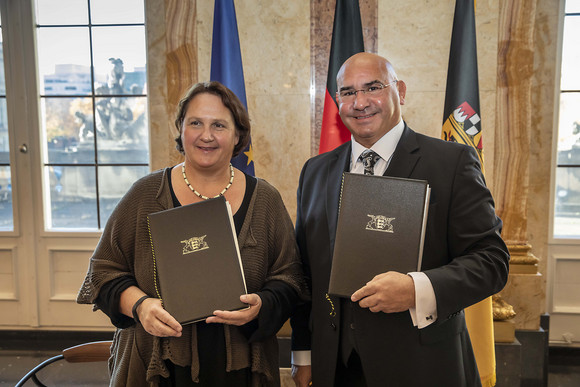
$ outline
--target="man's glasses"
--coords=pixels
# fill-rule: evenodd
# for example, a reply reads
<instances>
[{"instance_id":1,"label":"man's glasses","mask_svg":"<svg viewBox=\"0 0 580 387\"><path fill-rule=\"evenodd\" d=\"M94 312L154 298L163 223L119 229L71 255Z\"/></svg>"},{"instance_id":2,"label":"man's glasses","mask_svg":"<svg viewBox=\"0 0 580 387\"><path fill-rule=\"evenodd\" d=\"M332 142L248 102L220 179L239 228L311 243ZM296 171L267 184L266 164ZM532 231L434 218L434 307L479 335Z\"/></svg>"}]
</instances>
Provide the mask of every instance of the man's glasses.
<instances>
[{"instance_id":1,"label":"man's glasses","mask_svg":"<svg viewBox=\"0 0 580 387\"><path fill-rule=\"evenodd\" d=\"M367 96L371 97L379 95L381 91L387 88L394 83L398 83L398 79L386 84L378 82L373 83L364 87L364 88L356 90L352 89L347 89L339 91L339 95L341 99L347 102L352 101L355 99L358 92L362 92Z\"/></svg>"}]
</instances>

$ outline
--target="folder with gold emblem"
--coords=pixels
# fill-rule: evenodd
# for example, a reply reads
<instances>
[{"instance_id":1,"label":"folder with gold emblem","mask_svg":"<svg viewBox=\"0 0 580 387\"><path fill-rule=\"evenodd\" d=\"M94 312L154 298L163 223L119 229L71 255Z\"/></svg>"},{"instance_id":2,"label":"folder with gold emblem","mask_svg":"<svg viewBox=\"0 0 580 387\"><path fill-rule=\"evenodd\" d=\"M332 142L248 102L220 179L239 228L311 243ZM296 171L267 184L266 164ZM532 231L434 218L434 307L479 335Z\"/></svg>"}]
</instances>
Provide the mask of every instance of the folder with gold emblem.
<instances>
[{"instance_id":1,"label":"folder with gold emblem","mask_svg":"<svg viewBox=\"0 0 580 387\"><path fill-rule=\"evenodd\" d=\"M340 197L339 212L329 287L329 294L345 297L349 297L377 275L389 271L395 271L403 273L420 271L430 192L430 188L427 181L411 179L348 173L343 173L343 179Z\"/></svg>"},{"instance_id":2,"label":"folder with gold emblem","mask_svg":"<svg viewBox=\"0 0 580 387\"><path fill-rule=\"evenodd\" d=\"M247 293L238 243L230 207L223 196L200 202L150 214L148 218L154 259L156 288L165 309L182 325L202 320L212 315L215 310L236 310L248 307L240 301L240 296Z\"/></svg>"}]
</instances>

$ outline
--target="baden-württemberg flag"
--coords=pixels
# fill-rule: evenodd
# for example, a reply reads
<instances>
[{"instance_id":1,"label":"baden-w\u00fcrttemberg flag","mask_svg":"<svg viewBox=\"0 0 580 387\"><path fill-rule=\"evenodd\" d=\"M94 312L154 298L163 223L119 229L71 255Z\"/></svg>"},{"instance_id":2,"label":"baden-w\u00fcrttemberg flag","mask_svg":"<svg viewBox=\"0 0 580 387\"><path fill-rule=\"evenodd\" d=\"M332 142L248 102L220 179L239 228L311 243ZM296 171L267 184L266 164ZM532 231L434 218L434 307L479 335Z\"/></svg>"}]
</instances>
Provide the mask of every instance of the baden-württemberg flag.
<instances>
[{"instance_id":1,"label":"baden-w\u00fcrttemberg flag","mask_svg":"<svg viewBox=\"0 0 580 387\"><path fill-rule=\"evenodd\" d=\"M244 77L235 10L233 0L215 0L213 30L211 64L211 69L210 80L219 81L233 91L247 109ZM253 152L251 140L246 149L239 155L232 159L232 164L237 168L253 176L254 172Z\"/></svg>"},{"instance_id":2,"label":"baden-w\u00fcrttemberg flag","mask_svg":"<svg viewBox=\"0 0 580 387\"><path fill-rule=\"evenodd\" d=\"M364 44L359 4L359 0L337 0L336 2L332 38L331 45L323 114L319 147L319 153L323 153L333 149L350 139L350 132L343 123L338 112L338 107L335 98L337 90L336 76L342 64L351 56L359 52L364 52Z\"/></svg>"},{"instance_id":3,"label":"baden-w\u00fcrttemberg flag","mask_svg":"<svg viewBox=\"0 0 580 387\"><path fill-rule=\"evenodd\" d=\"M483 168L483 159L481 133L481 125L478 82L477 53L476 45L474 0L456 0L456 4L451 42L444 112L442 138L448 141L454 141L473 146L478 152Z\"/></svg>"},{"instance_id":4,"label":"baden-w\u00fcrttemberg flag","mask_svg":"<svg viewBox=\"0 0 580 387\"><path fill-rule=\"evenodd\" d=\"M469 145L476 148L483 171L483 155L479 97L475 21L475 7L474 0L456 0L449 60L442 132L442 139L449 141L453 141ZM474 350L479 372L483 386L494 386L496 382L492 302L490 297L466 309L466 320Z\"/></svg>"}]
</instances>

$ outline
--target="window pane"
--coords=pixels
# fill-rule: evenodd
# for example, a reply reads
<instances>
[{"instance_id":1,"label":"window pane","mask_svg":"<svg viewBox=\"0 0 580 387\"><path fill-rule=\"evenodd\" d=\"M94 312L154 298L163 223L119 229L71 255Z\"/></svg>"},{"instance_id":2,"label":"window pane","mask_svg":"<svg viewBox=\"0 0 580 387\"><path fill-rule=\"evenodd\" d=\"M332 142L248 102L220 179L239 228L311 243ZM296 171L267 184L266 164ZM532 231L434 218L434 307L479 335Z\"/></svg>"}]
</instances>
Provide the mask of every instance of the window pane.
<instances>
[{"instance_id":1,"label":"window pane","mask_svg":"<svg viewBox=\"0 0 580 387\"><path fill-rule=\"evenodd\" d=\"M108 89L98 94L145 94L146 72L145 73L146 58L145 31L143 26L131 26L129 27L105 27L93 28L93 58L95 69L95 80L99 83L99 87L108 87ZM119 39L120 35L124 38Z\"/></svg>"},{"instance_id":2,"label":"window pane","mask_svg":"<svg viewBox=\"0 0 580 387\"><path fill-rule=\"evenodd\" d=\"M12 194L9 139L6 101L6 94L3 49L2 29L0 27L0 231L14 231L13 209Z\"/></svg>"},{"instance_id":3,"label":"window pane","mask_svg":"<svg viewBox=\"0 0 580 387\"><path fill-rule=\"evenodd\" d=\"M566 0L565 3L566 3L565 10L566 13L580 13L580 0Z\"/></svg>"},{"instance_id":4,"label":"window pane","mask_svg":"<svg viewBox=\"0 0 580 387\"><path fill-rule=\"evenodd\" d=\"M104 0L94 1L91 1L91 20L92 24L113 24L120 23L124 24L135 23L144 23L144 4L143 0L125 0L121 1L117 0Z\"/></svg>"},{"instance_id":5,"label":"window pane","mask_svg":"<svg viewBox=\"0 0 580 387\"><path fill-rule=\"evenodd\" d=\"M94 138L92 98L42 98L42 119L43 131L46 137L46 147L47 163L56 164L64 163L73 164L84 163L94 163Z\"/></svg>"},{"instance_id":6,"label":"window pane","mask_svg":"<svg viewBox=\"0 0 580 387\"><path fill-rule=\"evenodd\" d=\"M36 18L37 24L44 25L61 25L88 24L88 5L87 0L36 0Z\"/></svg>"},{"instance_id":7,"label":"window pane","mask_svg":"<svg viewBox=\"0 0 580 387\"><path fill-rule=\"evenodd\" d=\"M6 91L5 82L4 63L3 58L3 45L2 30L0 27L0 94L1 96L5 96Z\"/></svg>"},{"instance_id":8,"label":"window pane","mask_svg":"<svg viewBox=\"0 0 580 387\"><path fill-rule=\"evenodd\" d=\"M89 37L88 28L67 27L63 28L55 27L53 28L38 28L38 57L39 69L40 93L48 95L86 95L92 92L91 83Z\"/></svg>"},{"instance_id":9,"label":"window pane","mask_svg":"<svg viewBox=\"0 0 580 387\"><path fill-rule=\"evenodd\" d=\"M9 143L8 126L6 104L6 99L3 95L0 99L0 164L10 164Z\"/></svg>"},{"instance_id":10,"label":"window pane","mask_svg":"<svg viewBox=\"0 0 580 387\"><path fill-rule=\"evenodd\" d=\"M10 166L2 166L0 169L0 231L12 231L14 227L13 220L12 191Z\"/></svg>"},{"instance_id":11,"label":"window pane","mask_svg":"<svg viewBox=\"0 0 580 387\"><path fill-rule=\"evenodd\" d=\"M565 16L564 29L562 55L561 90L580 90L580 73L578 70L578 63L580 63L580 16Z\"/></svg>"},{"instance_id":12,"label":"window pane","mask_svg":"<svg viewBox=\"0 0 580 387\"><path fill-rule=\"evenodd\" d=\"M95 98L97 129L104 139L97 142L99 163L118 164L149 164L149 148L147 114L147 97L112 97L110 98Z\"/></svg>"},{"instance_id":13,"label":"window pane","mask_svg":"<svg viewBox=\"0 0 580 387\"><path fill-rule=\"evenodd\" d=\"M558 152L558 156L557 163L560 165L564 164L569 165L580 165L580 93L562 93L560 99L559 133Z\"/></svg>"},{"instance_id":14,"label":"window pane","mask_svg":"<svg viewBox=\"0 0 580 387\"><path fill-rule=\"evenodd\" d=\"M98 222L96 200L96 186L95 171L94 167L85 167L47 166L45 169L45 180L48 184L49 200L50 206L47 225L51 228L63 228L67 229L88 228L94 229L98 227Z\"/></svg>"},{"instance_id":15,"label":"window pane","mask_svg":"<svg viewBox=\"0 0 580 387\"><path fill-rule=\"evenodd\" d=\"M118 167L99 167L99 199L101 222L101 227L103 228L111 213L119 201L135 181L149 173L149 168L146 166L122 166Z\"/></svg>"},{"instance_id":16,"label":"window pane","mask_svg":"<svg viewBox=\"0 0 580 387\"><path fill-rule=\"evenodd\" d=\"M554 222L554 236L566 238L575 237L580 237L580 168L557 168L556 175L555 215Z\"/></svg>"}]
</instances>

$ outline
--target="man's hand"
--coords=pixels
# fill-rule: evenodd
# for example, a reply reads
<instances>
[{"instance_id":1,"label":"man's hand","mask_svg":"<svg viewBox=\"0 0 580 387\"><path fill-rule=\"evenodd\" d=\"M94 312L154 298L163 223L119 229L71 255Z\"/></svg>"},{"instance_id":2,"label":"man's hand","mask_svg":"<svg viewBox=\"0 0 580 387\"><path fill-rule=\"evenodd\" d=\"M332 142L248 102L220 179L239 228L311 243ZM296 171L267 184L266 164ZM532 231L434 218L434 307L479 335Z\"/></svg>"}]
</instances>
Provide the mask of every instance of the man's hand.
<instances>
[{"instance_id":1,"label":"man's hand","mask_svg":"<svg viewBox=\"0 0 580 387\"><path fill-rule=\"evenodd\" d=\"M310 385L312 377L311 369L311 365L302 366L292 365L292 377L295 383L296 387L307 387Z\"/></svg>"},{"instance_id":2,"label":"man's hand","mask_svg":"<svg viewBox=\"0 0 580 387\"><path fill-rule=\"evenodd\" d=\"M182 334L182 327L163 307L160 300L156 298L148 298L138 306L137 311L139 318L139 320L146 331L152 335L160 337L169 337L167 336L180 337Z\"/></svg>"},{"instance_id":3,"label":"man's hand","mask_svg":"<svg viewBox=\"0 0 580 387\"><path fill-rule=\"evenodd\" d=\"M243 325L253 320L257 317L262 305L261 299L257 294L253 293L240 296L240 300L244 303L249 304L249 308L238 311L226 311L218 310L214 311L214 316L208 317L206 320L207 323L220 323L239 326Z\"/></svg>"},{"instance_id":4,"label":"man's hand","mask_svg":"<svg viewBox=\"0 0 580 387\"><path fill-rule=\"evenodd\" d=\"M413 278L408 275L391 271L392 272L383 273L376 276L369 282L350 297L353 302L359 302L360 308L368 308L372 312L377 312L392 313L405 311L415 306L415 291Z\"/></svg>"}]
</instances>

